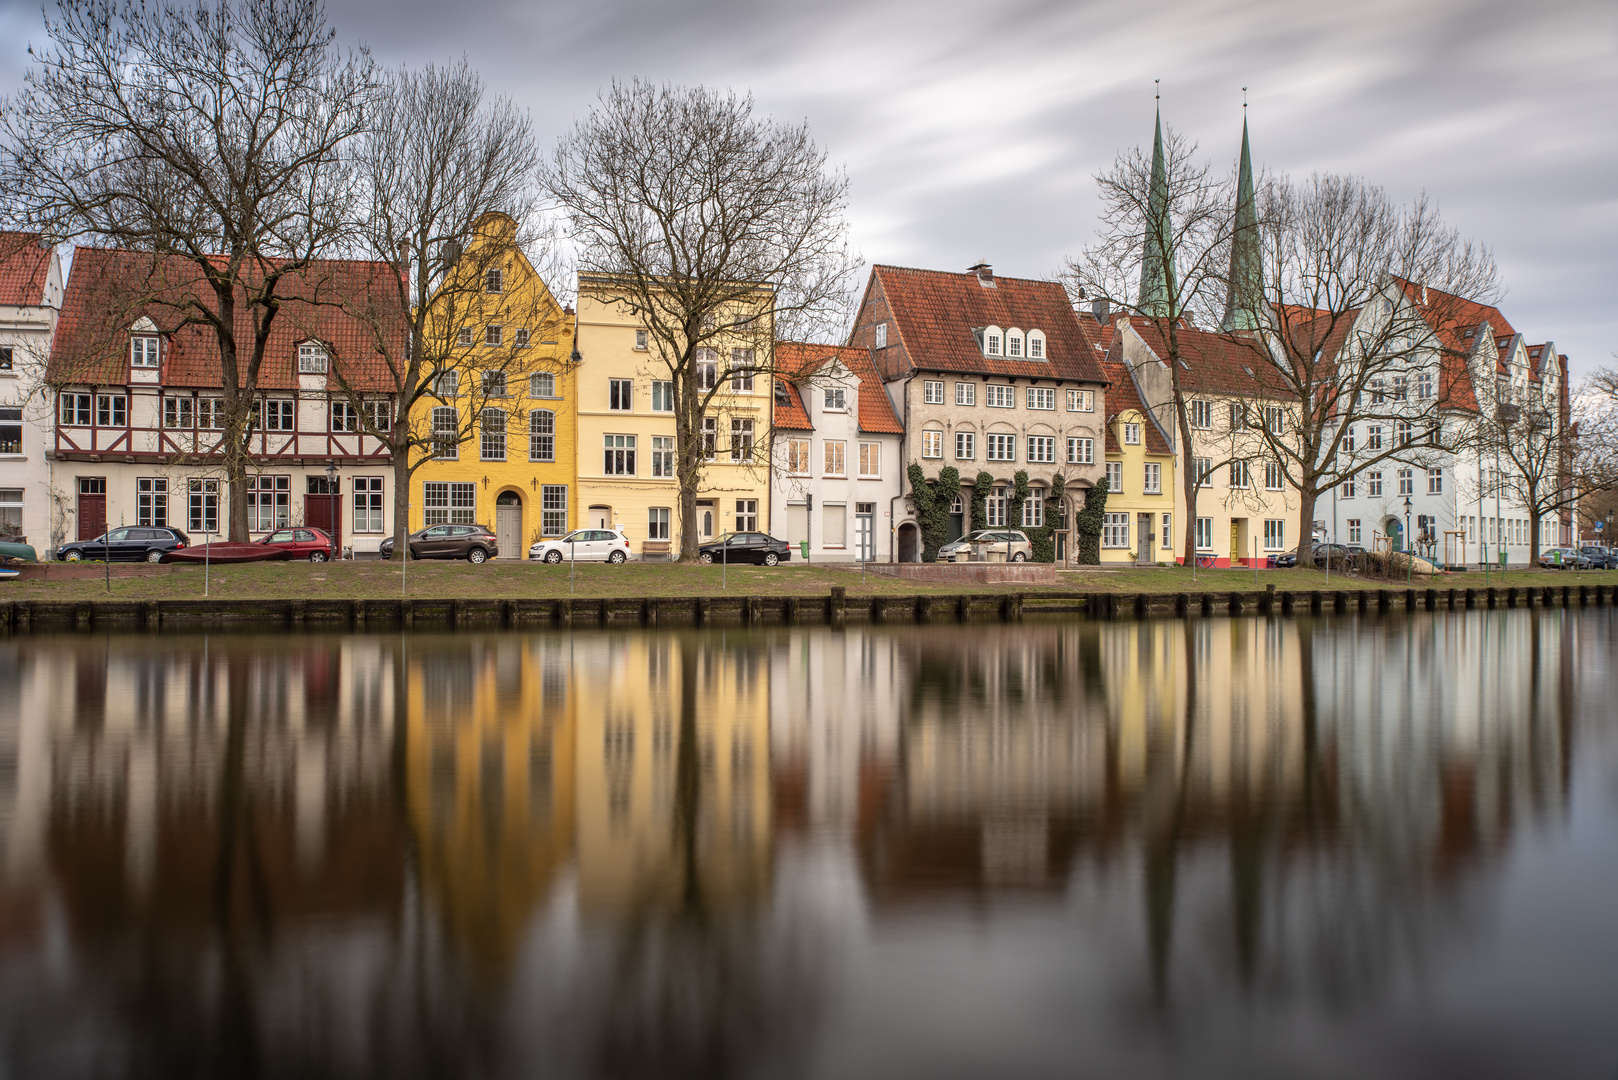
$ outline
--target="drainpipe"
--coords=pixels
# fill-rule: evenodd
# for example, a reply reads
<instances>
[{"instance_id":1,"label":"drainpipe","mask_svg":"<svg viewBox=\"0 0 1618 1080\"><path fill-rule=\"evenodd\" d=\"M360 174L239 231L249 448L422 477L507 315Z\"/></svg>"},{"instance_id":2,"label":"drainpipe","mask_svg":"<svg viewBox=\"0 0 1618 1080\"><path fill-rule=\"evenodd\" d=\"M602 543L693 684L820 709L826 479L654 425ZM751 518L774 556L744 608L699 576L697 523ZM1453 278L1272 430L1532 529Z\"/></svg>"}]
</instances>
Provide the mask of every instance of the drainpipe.
<instances>
[{"instance_id":1,"label":"drainpipe","mask_svg":"<svg viewBox=\"0 0 1618 1080\"><path fill-rule=\"evenodd\" d=\"M897 524L896 503L903 495L908 466L901 457L899 465L899 493L890 499L890 557L894 562L898 562L896 542ZM915 375L913 371L903 379L904 384L902 395L904 403L904 413L902 424L905 433L900 446L907 444L911 434L909 386ZM924 542L919 532L919 523L917 529L918 548L916 561L920 563Z\"/></svg>"}]
</instances>

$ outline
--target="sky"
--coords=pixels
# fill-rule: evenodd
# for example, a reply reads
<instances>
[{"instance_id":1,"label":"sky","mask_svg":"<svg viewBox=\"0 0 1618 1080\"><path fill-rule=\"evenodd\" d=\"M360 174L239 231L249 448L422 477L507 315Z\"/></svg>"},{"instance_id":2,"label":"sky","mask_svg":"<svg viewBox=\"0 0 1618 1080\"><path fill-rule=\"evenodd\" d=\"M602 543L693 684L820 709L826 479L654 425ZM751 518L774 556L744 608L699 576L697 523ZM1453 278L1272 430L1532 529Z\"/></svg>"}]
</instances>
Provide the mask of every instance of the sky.
<instances>
[{"instance_id":1,"label":"sky","mask_svg":"<svg viewBox=\"0 0 1618 1080\"><path fill-rule=\"evenodd\" d=\"M1301 177L1317 171L1360 174L1404 201L1425 190L1462 233L1492 248L1507 287L1501 310L1533 342L1554 341L1578 375L1618 360L1618 3L1607 0L1457 2L1161 0L1151 3L823 0L819 2L595 0L562 4L512 0L327 0L328 16L346 43L365 43L383 64L419 64L467 56L492 88L529 110L545 143L561 135L613 79L642 78L750 91L761 111L787 122L807 121L821 145L850 175L852 240L866 261L958 271L986 259L999 275L1051 277L1091 239L1097 211L1094 176L1126 148L1151 141L1155 80L1161 80L1163 122L1196 140L1210 161L1235 166L1246 86L1255 165ZM16 88L28 63L27 46L44 42L39 3L0 0L0 95Z\"/></svg>"}]
</instances>

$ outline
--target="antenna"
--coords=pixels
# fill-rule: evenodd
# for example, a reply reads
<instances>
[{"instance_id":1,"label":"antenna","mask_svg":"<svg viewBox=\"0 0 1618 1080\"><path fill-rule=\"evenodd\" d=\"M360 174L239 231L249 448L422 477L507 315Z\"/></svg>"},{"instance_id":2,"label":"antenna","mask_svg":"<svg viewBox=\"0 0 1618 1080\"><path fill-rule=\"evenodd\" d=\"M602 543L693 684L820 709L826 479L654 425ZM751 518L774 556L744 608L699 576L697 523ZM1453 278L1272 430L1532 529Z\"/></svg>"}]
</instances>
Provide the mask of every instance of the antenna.
<instances>
[{"instance_id":1,"label":"antenna","mask_svg":"<svg viewBox=\"0 0 1618 1080\"><path fill-rule=\"evenodd\" d=\"M1244 86L1242 87L1243 97L1244 116L1247 109L1248 102L1247 101L1247 95L1248 87Z\"/></svg>"},{"instance_id":2,"label":"antenna","mask_svg":"<svg viewBox=\"0 0 1618 1080\"><path fill-rule=\"evenodd\" d=\"M1161 96L1160 91L1160 79L1154 79L1154 88L1155 92L1154 95L1155 100L1160 101Z\"/></svg>"}]
</instances>

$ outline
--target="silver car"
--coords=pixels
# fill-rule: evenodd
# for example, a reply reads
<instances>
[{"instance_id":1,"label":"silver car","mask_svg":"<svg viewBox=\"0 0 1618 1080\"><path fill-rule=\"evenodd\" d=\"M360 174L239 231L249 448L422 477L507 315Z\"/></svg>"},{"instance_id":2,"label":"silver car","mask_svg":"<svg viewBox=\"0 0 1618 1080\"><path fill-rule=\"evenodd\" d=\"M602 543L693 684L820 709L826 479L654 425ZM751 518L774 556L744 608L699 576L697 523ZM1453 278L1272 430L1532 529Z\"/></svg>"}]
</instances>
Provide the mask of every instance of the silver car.
<instances>
[{"instance_id":1,"label":"silver car","mask_svg":"<svg viewBox=\"0 0 1618 1080\"><path fill-rule=\"evenodd\" d=\"M951 561L957 556L965 557L973 553L984 554L995 552L1004 554L1008 562L1024 562L1032 556L1032 544L1025 534L1018 530L1003 530L981 530L944 545L939 550L939 561Z\"/></svg>"},{"instance_id":2,"label":"silver car","mask_svg":"<svg viewBox=\"0 0 1618 1080\"><path fill-rule=\"evenodd\" d=\"M593 529L580 529L559 538L542 540L530 546L529 560L557 564L566 561L602 561L620 565L630 557L630 543L623 531L616 529Z\"/></svg>"}]
</instances>

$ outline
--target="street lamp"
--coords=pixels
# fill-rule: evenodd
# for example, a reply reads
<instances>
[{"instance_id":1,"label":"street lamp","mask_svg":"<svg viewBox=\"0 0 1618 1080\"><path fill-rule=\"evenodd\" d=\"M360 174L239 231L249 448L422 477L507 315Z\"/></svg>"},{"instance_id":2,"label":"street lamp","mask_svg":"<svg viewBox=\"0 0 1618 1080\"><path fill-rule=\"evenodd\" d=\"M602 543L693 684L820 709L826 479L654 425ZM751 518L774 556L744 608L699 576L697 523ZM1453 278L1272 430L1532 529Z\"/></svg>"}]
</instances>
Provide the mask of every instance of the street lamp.
<instances>
[{"instance_id":1,"label":"street lamp","mask_svg":"<svg viewBox=\"0 0 1618 1080\"><path fill-rule=\"evenodd\" d=\"M329 461L325 471L328 483L329 513L328 524L332 531L333 557L341 559L342 551L339 496L338 494L339 470L335 461Z\"/></svg>"},{"instance_id":2,"label":"street lamp","mask_svg":"<svg viewBox=\"0 0 1618 1080\"><path fill-rule=\"evenodd\" d=\"M1410 582L1413 566L1413 544L1410 530L1411 526L1412 499L1408 496L1404 500L1405 526L1403 538L1407 564L1407 586Z\"/></svg>"}]
</instances>

